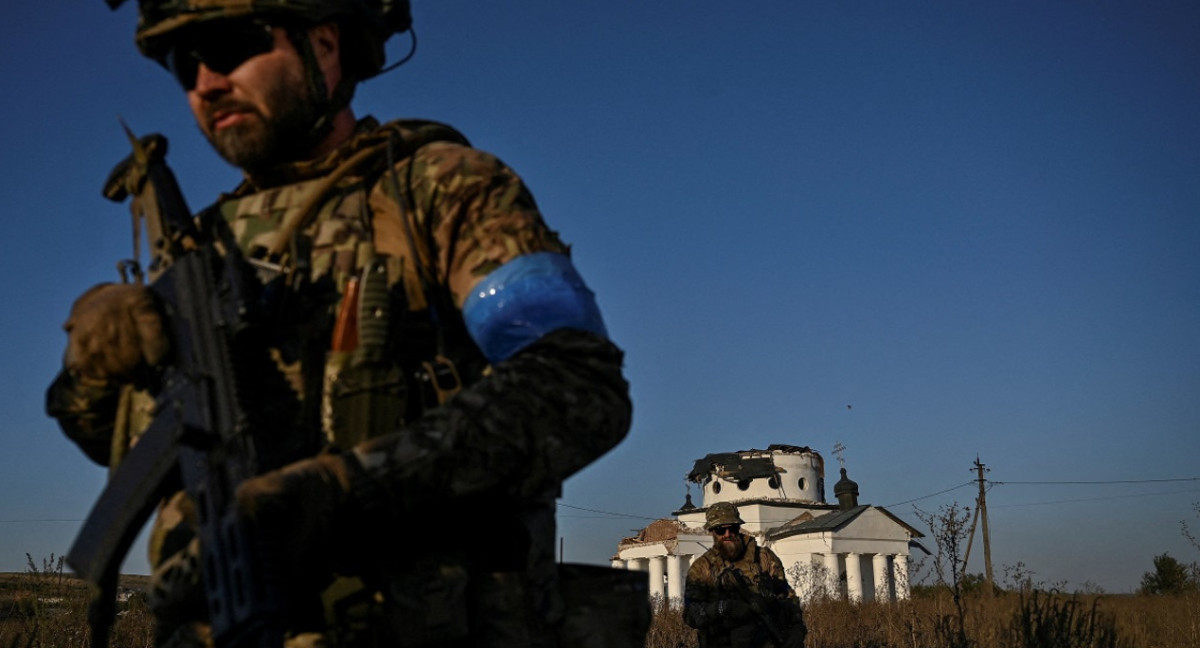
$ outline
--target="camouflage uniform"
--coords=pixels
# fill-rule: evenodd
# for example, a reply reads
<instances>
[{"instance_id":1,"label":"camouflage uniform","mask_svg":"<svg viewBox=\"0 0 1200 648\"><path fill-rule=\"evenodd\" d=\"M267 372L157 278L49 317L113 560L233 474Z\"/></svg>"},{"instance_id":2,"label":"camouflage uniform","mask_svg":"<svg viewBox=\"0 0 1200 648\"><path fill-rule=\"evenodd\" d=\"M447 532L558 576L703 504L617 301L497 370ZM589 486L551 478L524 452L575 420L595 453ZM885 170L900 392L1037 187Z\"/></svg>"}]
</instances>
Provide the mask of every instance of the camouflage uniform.
<instances>
[{"instance_id":1,"label":"camouflage uniform","mask_svg":"<svg viewBox=\"0 0 1200 648\"><path fill-rule=\"evenodd\" d=\"M563 480L614 446L626 434L630 419L628 388L621 374L622 352L600 335L568 328L553 330L511 357L490 364L467 332L460 309L480 279L519 256L570 251L545 224L530 193L513 171L490 155L471 148L461 134L433 122L399 121L383 125L366 117L350 141L323 159L286 166L258 186L245 183L198 216L228 225L248 258L258 259L273 315L271 351L302 403L290 425L298 437L320 437L328 450L353 452L367 473L358 487L370 491L371 525L338 531L344 540L330 566L341 576L324 591L328 624L312 623L324 641L340 645L487 646L553 646L561 613L554 561L554 502ZM203 642L204 618L193 507L181 493L162 505L150 546L161 640ZM146 395L127 386L100 384L63 372L48 391L48 410L92 459L104 464L116 459L126 444L123 429L135 429L146 416ZM356 351L330 349L349 284L376 272L386 274L386 336L371 359Z\"/></svg>"},{"instance_id":2,"label":"camouflage uniform","mask_svg":"<svg viewBox=\"0 0 1200 648\"><path fill-rule=\"evenodd\" d=\"M779 648L762 617L767 616L774 627L785 639L785 646L802 646L805 630L799 601L788 582L780 559L769 548L759 547L754 537L742 533L746 549L740 558L731 562L722 557L715 546L693 562L686 578L684 616L686 624L699 630L700 647L705 648Z\"/></svg>"}]
</instances>

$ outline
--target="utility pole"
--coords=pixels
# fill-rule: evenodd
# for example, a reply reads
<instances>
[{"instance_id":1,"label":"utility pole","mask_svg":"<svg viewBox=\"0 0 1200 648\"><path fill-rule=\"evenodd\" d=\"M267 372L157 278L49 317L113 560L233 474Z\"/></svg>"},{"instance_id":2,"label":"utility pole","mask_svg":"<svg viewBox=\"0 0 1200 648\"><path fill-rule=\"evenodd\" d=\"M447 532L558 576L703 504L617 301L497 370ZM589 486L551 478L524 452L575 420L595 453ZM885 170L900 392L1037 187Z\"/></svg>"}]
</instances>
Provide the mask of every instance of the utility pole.
<instances>
[{"instance_id":1,"label":"utility pole","mask_svg":"<svg viewBox=\"0 0 1200 648\"><path fill-rule=\"evenodd\" d=\"M964 569L969 558L971 546L973 540L976 521L982 520L982 531L986 582L990 592L994 587L994 580L990 549L990 537L986 505L986 492L984 475L986 471L984 466L977 457L974 463L974 468L977 473L977 479L979 491L976 509L974 514L968 539L968 543L964 560Z\"/></svg>"}]
</instances>

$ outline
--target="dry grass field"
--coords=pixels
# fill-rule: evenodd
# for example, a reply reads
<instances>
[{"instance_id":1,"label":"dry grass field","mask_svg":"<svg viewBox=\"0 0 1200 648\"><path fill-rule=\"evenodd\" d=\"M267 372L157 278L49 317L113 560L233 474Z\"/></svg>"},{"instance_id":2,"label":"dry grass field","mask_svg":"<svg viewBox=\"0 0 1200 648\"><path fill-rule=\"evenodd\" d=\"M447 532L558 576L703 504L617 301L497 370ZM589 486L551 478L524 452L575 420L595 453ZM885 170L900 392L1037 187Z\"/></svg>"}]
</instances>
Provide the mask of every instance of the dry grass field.
<instances>
[{"instance_id":1,"label":"dry grass field","mask_svg":"<svg viewBox=\"0 0 1200 648\"><path fill-rule=\"evenodd\" d=\"M0 574L0 648L86 648L89 644L86 616L89 588L85 583L64 572L62 559L52 556L38 565L29 557L27 572L17 574ZM109 644L115 648L150 648L153 644L153 624L147 608L144 592L149 578L137 576L123 576L120 581L118 615Z\"/></svg>"},{"instance_id":2,"label":"dry grass field","mask_svg":"<svg viewBox=\"0 0 1200 648\"><path fill-rule=\"evenodd\" d=\"M926 591L916 593L910 601L886 604L824 601L809 605L804 612L809 630L807 648L1200 648L1200 595L1164 596L1129 595L1075 596L1033 591L1027 593L971 594L964 596L961 617L948 591ZM679 611L664 609L659 605L647 641L646 648L691 648L698 645L693 631L684 625Z\"/></svg>"},{"instance_id":3,"label":"dry grass field","mask_svg":"<svg viewBox=\"0 0 1200 648\"><path fill-rule=\"evenodd\" d=\"M1174 596L1122 595L1064 595L1032 590L1022 593L1007 592L991 595L973 591L962 598L961 615L948 590L923 588L909 601L891 604L852 604L842 601L825 601L809 605L804 613L809 627L808 648L1200 648L1200 593ZM0 648L87 648L88 642L86 619L87 586L63 572L61 561L52 558L37 566L30 558L27 573L0 575ZM120 611L110 645L121 648L148 648L152 645L153 625L144 600L145 577L126 577L122 579ZM695 632L684 625L679 611L658 606L645 648L691 648L697 646Z\"/></svg>"}]
</instances>

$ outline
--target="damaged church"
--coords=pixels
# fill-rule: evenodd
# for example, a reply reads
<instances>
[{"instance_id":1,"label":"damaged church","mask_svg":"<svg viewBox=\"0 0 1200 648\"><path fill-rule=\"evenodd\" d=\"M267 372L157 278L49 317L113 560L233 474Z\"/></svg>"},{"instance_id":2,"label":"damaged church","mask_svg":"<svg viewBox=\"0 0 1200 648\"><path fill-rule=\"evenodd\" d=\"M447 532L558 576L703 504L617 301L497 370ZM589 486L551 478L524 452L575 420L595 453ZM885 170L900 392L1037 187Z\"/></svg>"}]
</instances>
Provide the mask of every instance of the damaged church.
<instances>
[{"instance_id":1,"label":"damaged church","mask_svg":"<svg viewBox=\"0 0 1200 648\"><path fill-rule=\"evenodd\" d=\"M651 596L682 600L688 566L712 545L711 537L703 528L707 508L720 501L735 505L745 523L742 528L778 555L788 573L788 581L804 601L823 594L855 601L892 601L909 597L908 553L923 534L882 507L858 503L858 484L848 478L844 466L834 489L836 505L825 502L825 462L819 453L807 447L771 444L767 449L710 454L696 461L686 479L703 493L700 507L693 505L690 488L683 506L673 513L674 519L659 519L619 543L613 567L649 572Z\"/></svg>"}]
</instances>

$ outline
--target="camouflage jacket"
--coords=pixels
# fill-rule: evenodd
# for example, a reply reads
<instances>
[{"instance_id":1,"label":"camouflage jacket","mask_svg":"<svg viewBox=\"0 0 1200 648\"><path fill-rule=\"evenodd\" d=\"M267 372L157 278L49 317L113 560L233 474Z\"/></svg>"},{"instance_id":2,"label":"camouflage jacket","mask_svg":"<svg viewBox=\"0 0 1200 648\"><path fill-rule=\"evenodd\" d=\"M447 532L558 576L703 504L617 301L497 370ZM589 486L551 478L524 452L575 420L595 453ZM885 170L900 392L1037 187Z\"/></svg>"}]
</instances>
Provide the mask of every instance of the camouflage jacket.
<instances>
[{"instance_id":1,"label":"camouflage jacket","mask_svg":"<svg viewBox=\"0 0 1200 648\"><path fill-rule=\"evenodd\" d=\"M789 584L781 561L770 549L759 546L754 537L743 534L746 544L745 552L737 561L728 561L719 554L716 547L710 549L693 562L687 574L685 589L684 619L686 623L699 631L701 647L757 648L768 646L792 645L793 640L802 645L805 630L798 598Z\"/></svg>"},{"instance_id":2,"label":"camouflage jacket","mask_svg":"<svg viewBox=\"0 0 1200 648\"><path fill-rule=\"evenodd\" d=\"M553 646L552 627L562 612L555 589L553 506L561 481L614 446L626 435L630 420L629 390L621 374L622 353L605 338L568 328L552 332L510 358L490 366L465 331L460 310L473 285L488 273L524 253L570 251L544 223L531 194L512 170L491 155L472 148L456 130L428 121L399 121L381 125L367 117L349 142L323 159L281 168L262 186L245 183L198 216L227 224L276 301L271 353L304 403L292 424L300 434L321 434L329 446L355 452L368 472L373 498L380 502L378 532L355 540L358 547L343 559L341 592L332 597L330 633L343 644ZM115 419L119 420L120 386L86 384L61 374L48 393L48 410L93 460L109 462ZM166 591L194 580L194 543L187 529L191 506L164 506L151 545L151 563L162 574L161 615L186 624L193 599ZM349 285L376 272L387 278L378 310L387 312L386 334L370 336L361 329L357 345L338 346L339 316L347 312ZM402 537L436 538L436 544L406 545ZM400 529L415 523L437 532L414 534Z\"/></svg>"}]
</instances>

